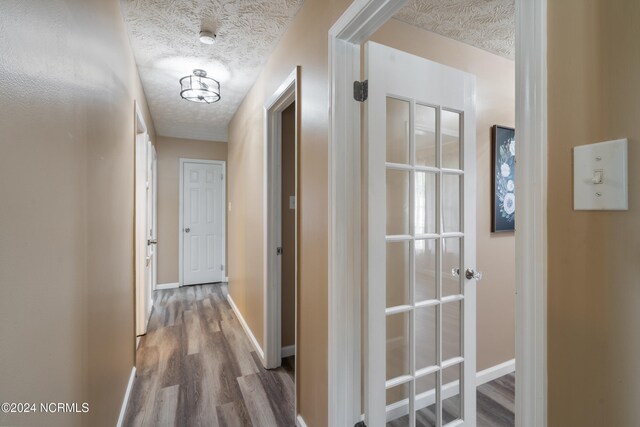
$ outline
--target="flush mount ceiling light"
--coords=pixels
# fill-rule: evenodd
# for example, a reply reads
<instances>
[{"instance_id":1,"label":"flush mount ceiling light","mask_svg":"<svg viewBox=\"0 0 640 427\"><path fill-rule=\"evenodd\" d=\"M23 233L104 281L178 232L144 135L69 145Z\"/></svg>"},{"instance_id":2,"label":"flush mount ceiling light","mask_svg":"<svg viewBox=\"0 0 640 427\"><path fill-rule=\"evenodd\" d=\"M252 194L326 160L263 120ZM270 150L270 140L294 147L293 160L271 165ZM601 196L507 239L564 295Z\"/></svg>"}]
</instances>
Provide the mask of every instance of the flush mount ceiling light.
<instances>
[{"instance_id":1,"label":"flush mount ceiling light","mask_svg":"<svg viewBox=\"0 0 640 427\"><path fill-rule=\"evenodd\" d=\"M202 30L199 34L199 38L200 42L204 44L211 45L215 43L216 39L216 34L210 31L204 30Z\"/></svg>"},{"instance_id":2,"label":"flush mount ceiling light","mask_svg":"<svg viewBox=\"0 0 640 427\"><path fill-rule=\"evenodd\" d=\"M181 90L180 94L183 99L194 102L211 104L220 100L220 85L218 81L212 78L206 77L207 75L206 71L199 69L195 69L192 75L186 76L181 79L180 78Z\"/></svg>"}]
</instances>

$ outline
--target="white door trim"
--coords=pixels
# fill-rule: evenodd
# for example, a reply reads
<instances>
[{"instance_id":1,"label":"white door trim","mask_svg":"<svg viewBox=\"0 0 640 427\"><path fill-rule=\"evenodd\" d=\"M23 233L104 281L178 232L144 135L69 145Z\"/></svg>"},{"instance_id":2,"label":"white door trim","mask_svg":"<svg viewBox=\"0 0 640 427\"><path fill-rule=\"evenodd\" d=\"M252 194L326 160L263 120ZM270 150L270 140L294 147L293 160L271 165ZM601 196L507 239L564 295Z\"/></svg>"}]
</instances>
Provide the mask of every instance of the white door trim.
<instances>
[{"instance_id":1,"label":"white door trim","mask_svg":"<svg viewBox=\"0 0 640 427\"><path fill-rule=\"evenodd\" d=\"M516 123L518 146L517 188L516 235L516 427L543 427L547 425L547 164L548 160L547 135L547 0L517 0L516 5Z\"/></svg>"},{"instance_id":2,"label":"white door trim","mask_svg":"<svg viewBox=\"0 0 640 427\"><path fill-rule=\"evenodd\" d=\"M360 395L361 391L360 362L361 200L360 105L352 100L353 82L360 79L360 44L396 13L409 0L355 0L329 31L329 92L330 104L329 127L329 242L328 249L329 271L329 342L328 355L329 425L351 426L360 420ZM517 59L516 64L516 123L519 147L518 176L518 198L516 245L517 271L517 362L516 425L520 427L546 426L546 234L547 101L546 46L546 0L516 0Z\"/></svg>"},{"instance_id":3,"label":"white door trim","mask_svg":"<svg viewBox=\"0 0 640 427\"><path fill-rule=\"evenodd\" d=\"M329 129L329 213L329 233L328 256L329 268L328 305L329 309L328 354L329 426L353 426L361 418L361 293L360 289L361 279L361 107L353 98L353 82L360 79L360 44L399 10L409 0L355 0L329 31L329 90L330 106Z\"/></svg>"},{"instance_id":4,"label":"white door trim","mask_svg":"<svg viewBox=\"0 0 640 427\"><path fill-rule=\"evenodd\" d=\"M270 370L281 365L281 259L277 254L275 249L281 245L281 145L282 134L281 113L297 99L299 80L300 67L296 67L266 102L264 106L264 207L264 306L264 366ZM295 140L296 152L296 175L295 195L297 209L298 193L298 168L297 164L298 154L298 104L296 104L296 136ZM297 237L298 217L296 208L296 246L295 250L296 282L295 298L296 304L296 343L297 341L297 298L298 274Z\"/></svg>"},{"instance_id":5,"label":"white door trim","mask_svg":"<svg viewBox=\"0 0 640 427\"><path fill-rule=\"evenodd\" d=\"M226 249L226 188L227 182L226 165L226 161L180 158L179 161L180 165L179 178L179 227L178 231L179 251L179 258L178 262L179 268L179 286L183 286L184 282L183 277L183 232L184 228L183 219L183 209L184 205L183 192L183 187L184 163L195 163L221 165L223 169L224 181L222 187L222 194L223 202L221 206L223 226L222 239L223 243L222 252L222 257L224 264L224 269L222 275L223 278L227 276Z\"/></svg>"}]
</instances>

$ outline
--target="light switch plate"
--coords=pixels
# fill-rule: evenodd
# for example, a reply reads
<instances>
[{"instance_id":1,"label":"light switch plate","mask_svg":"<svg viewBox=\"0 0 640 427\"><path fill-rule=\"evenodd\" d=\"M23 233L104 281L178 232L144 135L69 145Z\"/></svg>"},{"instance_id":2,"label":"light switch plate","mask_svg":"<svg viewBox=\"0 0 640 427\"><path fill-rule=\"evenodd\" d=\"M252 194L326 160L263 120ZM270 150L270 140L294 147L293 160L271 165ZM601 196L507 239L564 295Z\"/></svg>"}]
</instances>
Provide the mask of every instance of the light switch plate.
<instances>
[{"instance_id":1,"label":"light switch plate","mask_svg":"<svg viewBox=\"0 0 640 427\"><path fill-rule=\"evenodd\" d=\"M628 143L627 139L616 140L574 147L574 210L628 210Z\"/></svg>"}]
</instances>

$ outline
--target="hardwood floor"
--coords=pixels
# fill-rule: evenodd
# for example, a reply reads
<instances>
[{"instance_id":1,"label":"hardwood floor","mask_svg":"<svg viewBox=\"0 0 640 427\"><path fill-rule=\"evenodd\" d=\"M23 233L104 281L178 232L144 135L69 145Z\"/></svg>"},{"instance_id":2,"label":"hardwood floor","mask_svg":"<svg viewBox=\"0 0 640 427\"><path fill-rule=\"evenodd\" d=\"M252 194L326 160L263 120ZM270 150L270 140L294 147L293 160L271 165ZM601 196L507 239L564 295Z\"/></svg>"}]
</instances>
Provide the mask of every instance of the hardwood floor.
<instances>
[{"instance_id":1,"label":"hardwood floor","mask_svg":"<svg viewBox=\"0 0 640 427\"><path fill-rule=\"evenodd\" d=\"M139 426L284 427L295 426L294 407L294 357L284 359L282 368L267 371L263 368L235 315L225 298L226 285L212 284L155 292L154 305L147 333L141 340L137 355L137 373L124 421L124 426ZM481 386L477 389L478 427L506 427L514 425L514 376L511 374ZM420 410L417 417L417 427L435 426L433 407ZM455 399L450 399L444 403L445 421L451 421L457 411ZM389 427L407 426L407 416L388 423Z\"/></svg>"},{"instance_id":2,"label":"hardwood floor","mask_svg":"<svg viewBox=\"0 0 640 427\"><path fill-rule=\"evenodd\" d=\"M125 418L124 426L209 426L213 427L238 426L270 427L295 425L293 374L290 361L281 368L274 370L264 370L225 297L226 285L212 284L155 292L154 307L147 333L141 340L138 350L137 373Z\"/></svg>"}]
</instances>

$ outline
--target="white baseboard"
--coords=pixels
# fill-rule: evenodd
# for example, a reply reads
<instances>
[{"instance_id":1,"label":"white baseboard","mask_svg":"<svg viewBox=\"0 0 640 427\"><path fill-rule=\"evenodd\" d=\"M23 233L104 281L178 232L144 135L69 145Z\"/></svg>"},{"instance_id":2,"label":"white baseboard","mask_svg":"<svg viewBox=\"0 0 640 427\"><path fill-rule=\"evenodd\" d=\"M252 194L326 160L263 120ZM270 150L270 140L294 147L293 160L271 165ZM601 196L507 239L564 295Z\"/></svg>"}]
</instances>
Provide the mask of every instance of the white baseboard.
<instances>
[{"instance_id":1,"label":"white baseboard","mask_svg":"<svg viewBox=\"0 0 640 427\"><path fill-rule=\"evenodd\" d=\"M486 369L477 373L476 384L478 386L492 381L505 375L515 372L516 367L516 363L515 359L513 359Z\"/></svg>"},{"instance_id":2,"label":"white baseboard","mask_svg":"<svg viewBox=\"0 0 640 427\"><path fill-rule=\"evenodd\" d=\"M295 345L289 345L291 346L286 346L281 348L281 358L285 358L287 357L294 356L295 354Z\"/></svg>"},{"instance_id":3,"label":"white baseboard","mask_svg":"<svg viewBox=\"0 0 640 427\"><path fill-rule=\"evenodd\" d=\"M118 420L117 427L121 427L123 423L126 412L131 391L134 383L136 372L136 368L133 366L130 376L125 393Z\"/></svg>"},{"instance_id":4,"label":"white baseboard","mask_svg":"<svg viewBox=\"0 0 640 427\"><path fill-rule=\"evenodd\" d=\"M239 310L235 304L231 296L227 292L226 298L237 317L241 325L264 366L266 366L265 361L264 352Z\"/></svg>"},{"instance_id":5,"label":"white baseboard","mask_svg":"<svg viewBox=\"0 0 640 427\"><path fill-rule=\"evenodd\" d=\"M156 285L156 290L163 290L170 289L174 289L179 287L179 283L177 282L173 283L159 284Z\"/></svg>"},{"instance_id":6,"label":"white baseboard","mask_svg":"<svg viewBox=\"0 0 640 427\"><path fill-rule=\"evenodd\" d=\"M515 359L508 361L481 371L476 374L476 387L511 373L515 371ZM387 421L394 420L408 414L409 410L409 405L408 398L404 400L387 406L386 411ZM436 402L435 389L416 396L416 411L432 405ZM442 401L459 394L459 381L455 381L442 386Z\"/></svg>"},{"instance_id":7,"label":"white baseboard","mask_svg":"<svg viewBox=\"0 0 640 427\"><path fill-rule=\"evenodd\" d=\"M307 426L304 420L301 415L297 415L296 420L296 427L307 427Z\"/></svg>"}]
</instances>

